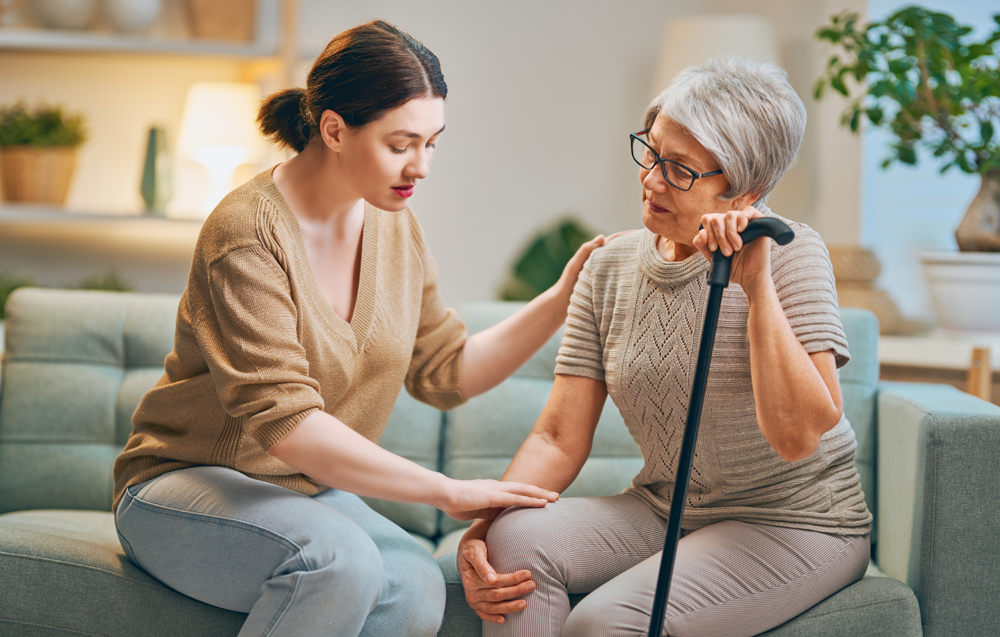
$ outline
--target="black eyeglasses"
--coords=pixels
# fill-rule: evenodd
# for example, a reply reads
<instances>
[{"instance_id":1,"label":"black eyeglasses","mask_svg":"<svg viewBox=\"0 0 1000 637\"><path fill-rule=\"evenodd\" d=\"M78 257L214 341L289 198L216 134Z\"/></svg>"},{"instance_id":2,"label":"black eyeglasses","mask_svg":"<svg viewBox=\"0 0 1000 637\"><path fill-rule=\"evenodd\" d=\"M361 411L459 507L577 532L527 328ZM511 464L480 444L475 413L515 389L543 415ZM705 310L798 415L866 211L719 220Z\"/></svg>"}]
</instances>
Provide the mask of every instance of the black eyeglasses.
<instances>
[{"instance_id":1,"label":"black eyeglasses","mask_svg":"<svg viewBox=\"0 0 1000 637\"><path fill-rule=\"evenodd\" d=\"M722 169L703 173L699 173L690 168L671 160L659 157L653 149L640 137L648 134L648 129L630 134L631 151L634 161L646 170L652 170L659 163L664 178L669 184L682 191L689 191L697 179L712 176L723 174Z\"/></svg>"}]
</instances>

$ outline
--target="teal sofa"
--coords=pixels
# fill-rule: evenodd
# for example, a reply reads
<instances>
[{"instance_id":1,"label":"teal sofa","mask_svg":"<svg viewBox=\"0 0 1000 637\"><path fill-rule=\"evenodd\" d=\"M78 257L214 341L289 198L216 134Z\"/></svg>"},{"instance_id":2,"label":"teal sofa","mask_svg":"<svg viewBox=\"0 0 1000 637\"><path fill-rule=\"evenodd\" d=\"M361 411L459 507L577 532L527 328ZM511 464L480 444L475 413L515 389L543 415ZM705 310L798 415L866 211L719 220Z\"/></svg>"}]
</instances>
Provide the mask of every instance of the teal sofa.
<instances>
[{"instance_id":1,"label":"teal sofa","mask_svg":"<svg viewBox=\"0 0 1000 637\"><path fill-rule=\"evenodd\" d=\"M9 297L0 389L0 635L235 636L245 616L199 603L174 592L129 563L118 544L111 515L112 465L130 432L130 417L141 396L161 375L164 356L171 349L177 296L23 289ZM859 442L857 463L877 526L873 532L875 561L867 577L766 634L776 636L926 635L930 637L1000 635L1000 498L996 497L1000 470L1000 408L946 386L878 383L877 326L872 314L845 308L843 315L853 359L841 372L847 412ZM559 334L511 378L488 393L444 414L401 394L383 439L384 447L458 478L499 476L540 413L552 383ZM372 501L371 505L409 531L437 556L448 585L447 613L440 635L450 637L480 635L480 622L465 602L453 555L463 525L426 506ZM643 461L610 401L597 430L594 453L566 496L614 494L626 486ZM513 303L470 304L459 311L473 333L497 322L517 309Z\"/></svg>"}]
</instances>

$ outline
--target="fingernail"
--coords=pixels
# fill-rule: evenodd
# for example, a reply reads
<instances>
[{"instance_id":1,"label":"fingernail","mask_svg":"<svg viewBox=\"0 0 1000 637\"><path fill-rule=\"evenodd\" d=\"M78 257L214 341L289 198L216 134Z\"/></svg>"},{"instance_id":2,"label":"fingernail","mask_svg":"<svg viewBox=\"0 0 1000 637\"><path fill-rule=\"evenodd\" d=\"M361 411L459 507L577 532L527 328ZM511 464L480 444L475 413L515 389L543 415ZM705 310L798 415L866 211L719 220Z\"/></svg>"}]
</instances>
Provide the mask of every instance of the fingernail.
<instances>
[{"instance_id":1,"label":"fingernail","mask_svg":"<svg viewBox=\"0 0 1000 637\"><path fill-rule=\"evenodd\" d=\"M491 583L495 582L496 580L496 576L491 573L487 575L487 581Z\"/></svg>"},{"instance_id":2,"label":"fingernail","mask_svg":"<svg viewBox=\"0 0 1000 637\"><path fill-rule=\"evenodd\" d=\"M524 609L526 605L526 603L522 601L523 602L519 602L518 607L520 609Z\"/></svg>"}]
</instances>

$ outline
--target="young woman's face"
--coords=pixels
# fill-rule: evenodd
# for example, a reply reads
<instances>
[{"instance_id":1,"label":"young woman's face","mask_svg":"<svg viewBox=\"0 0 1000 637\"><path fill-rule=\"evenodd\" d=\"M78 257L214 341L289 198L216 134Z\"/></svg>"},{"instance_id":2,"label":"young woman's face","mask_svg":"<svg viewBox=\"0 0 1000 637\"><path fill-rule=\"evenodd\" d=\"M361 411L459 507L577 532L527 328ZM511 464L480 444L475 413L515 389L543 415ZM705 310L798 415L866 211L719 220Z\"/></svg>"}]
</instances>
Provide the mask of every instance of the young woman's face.
<instances>
[{"instance_id":1,"label":"young woman's face","mask_svg":"<svg viewBox=\"0 0 1000 637\"><path fill-rule=\"evenodd\" d=\"M444 129L444 99L424 97L413 99L364 126L356 129L346 129L341 138L343 166L354 189L360 196L375 207L389 211L403 211L418 181L429 174L429 165L437 138Z\"/></svg>"},{"instance_id":2,"label":"young woman's face","mask_svg":"<svg viewBox=\"0 0 1000 637\"><path fill-rule=\"evenodd\" d=\"M651 232L677 243L690 245L698 231L702 216L711 213L724 213L733 208L736 202L719 200L718 196L730 189L724 174L697 179L689 191L682 191L667 183L659 166L655 166L652 170L640 169L640 180L642 185L643 223ZM656 119L652 128L647 136L651 147L660 157L675 161L699 173L710 172L721 168L704 146L671 119L661 114Z\"/></svg>"}]
</instances>

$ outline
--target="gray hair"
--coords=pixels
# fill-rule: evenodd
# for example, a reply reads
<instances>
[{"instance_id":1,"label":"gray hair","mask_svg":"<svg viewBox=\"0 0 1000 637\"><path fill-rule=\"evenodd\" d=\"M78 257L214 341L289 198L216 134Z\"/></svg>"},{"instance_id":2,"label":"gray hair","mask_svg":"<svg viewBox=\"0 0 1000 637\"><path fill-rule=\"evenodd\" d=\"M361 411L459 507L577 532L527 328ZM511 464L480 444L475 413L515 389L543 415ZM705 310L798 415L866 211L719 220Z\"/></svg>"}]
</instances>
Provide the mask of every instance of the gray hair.
<instances>
[{"instance_id":1,"label":"gray hair","mask_svg":"<svg viewBox=\"0 0 1000 637\"><path fill-rule=\"evenodd\" d=\"M654 99L645 113L644 128L651 128L657 116L662 113L682 127L704 146L719 164L730 185L730 190L718 197L723 200L731 200L749 193L760 193L758 201L764 200L794 161L803 137L807 118L805 106L790 84L786 72L773 63L761 64L736 55L688 68L679 73L665 90Z\"/></svg>"}]
</instances>

